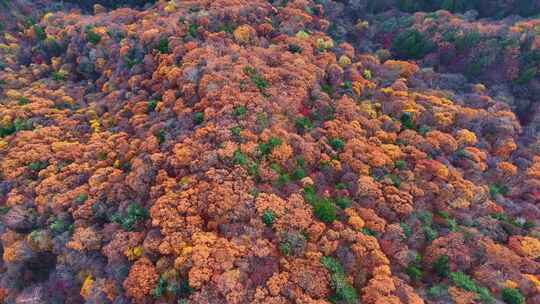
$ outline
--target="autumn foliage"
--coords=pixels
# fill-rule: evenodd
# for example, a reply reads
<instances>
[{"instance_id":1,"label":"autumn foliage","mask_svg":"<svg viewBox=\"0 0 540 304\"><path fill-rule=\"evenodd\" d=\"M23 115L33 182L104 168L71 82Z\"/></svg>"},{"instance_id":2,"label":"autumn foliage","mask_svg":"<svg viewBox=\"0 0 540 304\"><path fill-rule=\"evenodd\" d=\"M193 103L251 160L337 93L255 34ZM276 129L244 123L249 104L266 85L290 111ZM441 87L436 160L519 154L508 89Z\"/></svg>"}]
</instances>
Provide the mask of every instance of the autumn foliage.
<instances>
[{"instance_id":1,"label":"autumn foliage","mask_svg":"<svg viewBox=\"0 0 540 304\"><path fill-rule=\"evenodd\" d=\"M494 96L482 85L441 89L444 75L405 60L408 51L388 61L332 38L326 8L320 1L197 0L189 1L159 1L143 9L94 7L94 12L63 9L47 13L47 6L38 7L42 13L34 24L18 24L20 16L9 19L12 24L0 37L0 187L1 236L0 302L13 303L360 303L368 304L493 303L510 300L529 304L540 303L540 158L540 142L525 132L512 107ZM424 41L420 31L401 37L395 47ZM418 48L418 59L442 45Z\"/></svg>"}]
</instances>

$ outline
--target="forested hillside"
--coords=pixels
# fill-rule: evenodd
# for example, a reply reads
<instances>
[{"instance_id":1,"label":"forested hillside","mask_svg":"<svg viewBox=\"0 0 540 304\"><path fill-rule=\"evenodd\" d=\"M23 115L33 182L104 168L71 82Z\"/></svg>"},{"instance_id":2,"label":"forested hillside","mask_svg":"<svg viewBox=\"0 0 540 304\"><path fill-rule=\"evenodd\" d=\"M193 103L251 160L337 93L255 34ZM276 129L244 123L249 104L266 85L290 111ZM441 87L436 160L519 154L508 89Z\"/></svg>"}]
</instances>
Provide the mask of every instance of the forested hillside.
<instances>
[{"instance_id":1,"label":"forested hillside","mask_svg":"<svg viewBox=\"0 0 540 304\"><path fill-rule=\"evenodd\" d=\"M540 304L540 118L539 103L540 25L538 1L366 1L294 0L88 1L0 1L0 303L328 303L399 304L440 303Z\"/></svg>"}]
</instances>

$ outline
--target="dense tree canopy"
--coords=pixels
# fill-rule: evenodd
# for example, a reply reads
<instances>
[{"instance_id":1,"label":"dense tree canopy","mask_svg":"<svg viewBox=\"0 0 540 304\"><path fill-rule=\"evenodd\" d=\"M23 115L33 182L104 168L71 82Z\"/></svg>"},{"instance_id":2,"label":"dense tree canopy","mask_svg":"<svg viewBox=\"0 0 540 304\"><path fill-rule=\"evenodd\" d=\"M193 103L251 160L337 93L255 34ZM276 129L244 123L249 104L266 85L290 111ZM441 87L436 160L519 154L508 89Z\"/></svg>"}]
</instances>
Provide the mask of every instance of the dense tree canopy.
<instances>
[{"instance_id":1,"label":"dense tree canopy","mask_svg":"<svg viewBox=\"0 0 540 304\"><path fill-rule=\"evenodd\" d=\"M353 20L342 3L331 1L291 0L287 1L229 0L158 1L115 9L105 3L83 8L46 0L32 2L17 0L0 12L4 24L0 37L0 300L9 303L360 303L368 304L471 303L540 303L540 140L536 131L540 117L533 98L537 86L538 19L480 20L442 10L435 13L387 11L372 16L367 0L347 4L365 19ZM438 9L462 10L463 2L401 1L392 4L403 10ZM516 115L527 99L527 115ZM506 7L513 1L494 1Z\"/></svg>"}]
</instances>

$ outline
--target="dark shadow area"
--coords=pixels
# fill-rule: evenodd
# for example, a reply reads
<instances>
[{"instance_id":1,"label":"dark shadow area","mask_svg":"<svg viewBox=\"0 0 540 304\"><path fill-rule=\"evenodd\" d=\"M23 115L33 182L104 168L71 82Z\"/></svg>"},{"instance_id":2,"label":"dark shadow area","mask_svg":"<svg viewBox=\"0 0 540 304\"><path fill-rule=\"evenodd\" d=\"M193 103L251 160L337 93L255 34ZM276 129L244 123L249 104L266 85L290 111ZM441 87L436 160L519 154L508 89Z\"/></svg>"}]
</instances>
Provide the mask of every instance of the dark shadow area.
<instances>
[{"instance_id":1,"label":"dark shadow area","mask_svg":"<svg viewBox=\"0 0 540 304\"><path fill-rule=\"evenodd\" d=\"M455 13L463 13L469 10L475 10L479 12L479 16L483 18L503 18L510 15L519 15L523 17L528 17L536 15L540 13L540 4L538 1L526 0L513 0L509 1L497 0L381 0L368 0L365 7L367 12L372 13L379 13L396 8L404 12L412 13L422 11L427 12L431 12L443 9ZM354 1L346 0L338 2L350 3Z\"/></svg>"},{"instance_id":2,"label":"dark shadow area","mask_svg":"<svg viewBox=\"0 0 540 304\"><path fill-rule=\"evenodd\" d=\"M153 4L157 1L153 0L97 0L93 1L79 0L66 0L65 3L75 4L85 11L92 11L95 4L101 5L109 9L114 9L122 7L142 8L148 4Z\"/></svg>"},{"instance_id":3,"label":"dark shadow area","mask_svg":"<svg viewBox=\"0 0 540 304\"><path fill-rule=\"evenodd\" d=\"M23 277L24 282L37 283L43 282L47 280L51 271L55 269L57 261L57 256L50 252L43 252L38 254L34 257L26 262L24 270Z\"/></svg>"}]
</instances>

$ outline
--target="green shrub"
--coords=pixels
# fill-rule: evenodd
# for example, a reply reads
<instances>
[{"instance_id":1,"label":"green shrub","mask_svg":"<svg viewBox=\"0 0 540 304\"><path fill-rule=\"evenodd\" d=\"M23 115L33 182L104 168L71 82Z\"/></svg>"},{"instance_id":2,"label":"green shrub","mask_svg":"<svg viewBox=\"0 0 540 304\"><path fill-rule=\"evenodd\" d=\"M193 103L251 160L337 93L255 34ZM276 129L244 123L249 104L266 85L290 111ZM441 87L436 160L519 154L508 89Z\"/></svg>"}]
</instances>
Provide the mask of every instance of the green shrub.
<instances>
[{"instance_id":1,"label":"green shrub","mask_svg":"<svg viewBox=\"0 0 540 304\"><path fill-rule=\"evenodd\" d=\"M374 231L366 227L363 227L361 230L362 233L369 236L376 237L377 237L377 233Z\"/></svg>"},{"instance_id":2,"label":"green shrub","mask_svg":"<svg viewBox=\"0 0 540 304\"><path fill-rule=\"evenodd\" d=\"M187 298L192 294L194 290L189 286L189 282L188 278L184 278L183 280L182 278L178 284L179 285L175 285L174 292L171 292L180 298L183 299ZM180 302L182 300L179 300L179 304Z\"/></svg>"},{"instance_id":3,"label":"green shrub","mask_svg":"<svg viewBox=\"0 0 540 304\"><path fill-rule=\"evenodd\" d=\"M339 190L344 190L348 188L347 184L342 182L338 183L335 186L336 189Z\"/></svg>"},{"instance_id":4,"label":"green shrub","mask_svg":"<svg viewBox=\"0 0 540 304\"><path fill-rule=\"evenodd\" d=\"M195 125L199 125L203 123L204 121L204 113L201 112L197 112L194 114L193 121Z\"/></svg>"},{"instance_id":5,"label":"green shrub","mask_svg":"<svg viewBox=\"0 0 540 304\"><path fill-rule=\"evenodd\" d=\"M17 132L27 130L31 130L33 129L33 125L30 121L19 118L16 118L13 122L9 122L2 125L0 125L0 138L14 134Z\"/></svg>"},{"instance_id":6,"label":"green shrub","mask_svg":"<svg viewBox=\"0 0 540 304\"><path fill-rule=\"evenodd\" d=\"M331 85L327 84L322 84L321 87L321 91L322 91L330 96L334 95L333 94L333 89Z\"/></svg>"},{"instance_id":7,"label":"green shrub","mask_svg":"<svg viewBox=\"0 0 540 304\"><path fill-rule=\"evenodd\" d=\"M434 49L434 45L432 41L417 30L411 29L398 34L392 41L391 49L395 54L398 58L405 59L419 59L423 57Z\"/></svg>"},{"instance_id":8,"label":"green shrub","mask_svg":"<svg viewBox=\"0 0 540 304\"><path fill-rule=\"evenodd\" d=\"M235 127L231 127L230 130L233 136L238 137L236 138L240 138L242 129L242 127L238 126L233 126Z\"/></svg>"},{"instance_id":9,"label":"green shrub","mask_svg":"<svg viewBox=\"0 0 540 304\"><path fill-rule=\"evenodd\" d=\"M445 296L448 295L448 286L440 284L430 287L427 291L427 296L431 299L437 299Z\"/></svg>"},{"instance_id":10,"label":"green shrub","mask_svg":"<svg viewBox=\"0 0 540 304\"><path fill-rule=\"evenodd\" d=\"M287 256L291 255L292 256L299 256L303 254L305 247L306 243L306 239L303 234L296 232L292 231L286 233L282 235L279 245L279 249L281 253Z\"/></svg>"},{"instance_id":11,"label":"green shrub","mask_svg":"<svg viewBox=\"0 0 540 304\"><path fill-rule=\"evenodd\" d=\"M124 230L128 231L132 231L135 227L137 225L143 221L148 217L148 212L145 208L140 205L136 203L131 203L127 208L125 214L117 213L111 216L111 220L119 224Z\"/></svg>"},{"instance_id":12,"label":"green shrub","mask_svg":"<svg viewBox=\"0 0 540 304\"><path fill-rule=\"evenodd\" d=\"M476 46L482 39L480 32L476 30L473 30L468 32L461 36L455 38L455 41L454 41L457 51L461 53Z\"/></svg>"},{"instance_id":13,"label":"green shrub","mask_svg":"<svg viewBox=\"0 0 540 304\"><path fill-rule=\"evenodd\" d=\"M259 144L258 149L261 155L264 156L270 154L274 148L282 144L282 140L278 138L274 137L272 137L265 143L263 143Z\"/></svg>"},{"instance_id":14,"label":"green shrub","mask_svg":"<svg viewBox=\"0 0 540 304\"><path fill-rule=\"evenodd\" d=\"M496 198L499 195L507 195L509 190L507 186L494 184L489 186L489 192L492 198Z\"/></svg>"},{"instance_id":15,"label":"green shrub","mask_svg":"<svg viewBox=\"0 0 540 304\"><path fill-rule=\"evenodd\" d=\"M449 259L450 258L446 255L441 255L434 261L433 268L438 276L443 277L443 278L448 276L450 272Z\"/></svg>"},{"instance_id":16,"label":"green shrub","mask_svg":"<svg viewBox=\"0 0 540 304\"><path fill-rule=\"evenodd\" d=\"M303 51L302 47L298 46L300 45L294 44L289 44L288 47L288 51L292 53L301 53Z\"/></svg>"},{"instance_id":17,"label":"green shrub","mask_svg":"<svg viewBox=\"0 0 540 304\"><path fill-rule=\"evenodd\" d=\"M356 290L347 280L345 274L341 273L336 273L331 275L332 288L335 290L335 298L339 301L344 303L353 304L357 303L358 296Z\"/></svg>"},{"instance_id":18,"label":"green shrub","mask_svg":"<svg viewBox=\"0 0 540 304\"><path fill-rule=\"evenodd\" d=\"M87 28L86 33L86 40L91 43L95 45L97 45L101 40L101 36L93 31L91 28Z\"/></svg>"},{"instance_id":19,"label":"green shrub","mask_svg":"<svg viewBox=\"0 0 540 304\"><path fill-rule=\"evenodd\" d=\"M332 273L344 272L344 271L340 263L335 259L331 257L327 256L323 256L320 261L322 265L326 268Z\"/></svg>"},{"instance_id":20,"label":"green shrub","mask_svg":"<svg viewBox=\"0 0 540 304\"><path fill-rule=\"evenodd\" d=\"M46 39L37 46L46 57L46 58L59 57L63 55L67 49L67 43L66 41L62 41L60 37L58 40L54 38L51 37Z\"/></svg>"},{"instance_id":21,"label":"green shrub","mask_svg":"<svg viewBox=\"0 0 540 304\"><path fill-rule=\"evenodd\" d=\"M346 81L342 84L341 88L347 92L348 93L352 94L353 92L353 87L351 82L350 81Z\"/></svg>"},{"instance_id":22,"label":"green shrub","mask_svg":"<svg viewBox=\"0 0 540 304\"><path fill-rule=\"evenodd\" d=\"M166 140L166 133L164 129L158 129L154 134L158 140L158 142L160 145L164 143Z\"/></svg>"},{"instance_id":23,"label":"green shrub","mask_svg":"<svg viewBox=\"0 0 540 304\"><path fill-rule=\"evenodd\" d=\"M142 59L138 58L134 58L128 54L127 53L124 57L124 62L125 64L128 68L129 69L133 68L134 66L142 63Z\"/></svg>"},{"instance_id":24,"label":"green shrub","mask_svg":"<svg viewBox=\"0 0 540 304\"><path fill-rule=\"evenodd\" d=\"M423 274L422 270L415 265L413 264L414 265L410 265L406 268L405 269L405 273L409 276L411 280L416 281L420 281L422 278Z\"/></svg>"},{"instance_id":25,"label":"green shrub","mask_svg":"<svg viewBox=\"0 0 540 304\"><path fill-rule=\"evenodd\" d=\"M372 74L371 70L367 69L364 69L362 74L365 79L367 80L371 80L372 78Z\"/></svg>"},{"instance_id":26,"label":"green shrub","mask_svg":"<svg viewBox=\"0 0 540 304\"><path fill-rule=\"evenodd\" d=\"M240 150L236 150L234 153L233 157L234 163L242 166L246 165L248 163L248 159Z\"/></svg>"},{"instance_id":27,"label":"green shrub","mask_svg":"<svg viewBox=\"0 0 540 304\"><path fill-rule=\"evenodd\" d=\"M520 225L523 229L530 230L535 228L536 226L535 222L528 220L525 220L521 221L517 221L518 225Z\"/></svg>"},{"instance_id":28,"label":"green shrub","mask_svg":"<svg viewBox=\"0 0 540 304\"><path fill-rule=\"evenodd\" d=\"M421 211L417 213L417 216L420 221L423 225L431 226L433 223L433 216L431 212L427 211Z\"/></svg>"},{"instance_id":29,"label":"green shrub","mask_svg":"<svg viewBox=\"0 0 540 304\"><path fill-rule=\"evenodd\" d=\"M426 241L431 242L437 238L438 236L438 232L434 229L432 228L433 220L433 214L427 211L422 211L418 213L418 218L422 224L422 230L423 230Z\"/></svg>"},{"instance_id":30,"label":"green shrub","mask_svg":"<svg viewBox=\"0 0 540 304\"><path fill-rule=\"evenodd\" d=\"M157 283L155 288L151 291L151 295L156 299L163 297L167 293L170 295L181 298L178 302L179 304L181 300L189 296L193 291L190 286L187 279L180 279L177 274L173 274L173 277L169 276L167 280L164 276L160 276Z\"/></svg>"},{"instance_id":31,"label":"green shrub","mask_svg":"<svg viewBox=\"0 0 540 304\"><path fill-rule=\"evenodd\" d=\"M429 226L424 226L423 228L424 234L426 241L431 242L437 238L438 236L438 232L431 227Z\"/></svg>"},{"instance_id":32,"label":"green shrub","mask_svg":"<svg viewBox=\"0 0 540 304\"><path fill-rule=\"evenodd\" d=\"M496 302L494 298L491 295L488 289L483 287L479 287L477 291L478 297L481 303L488 304L495 304Z\"/></svg>"},{"instance_id":33,"label":"green shrub","mask_svg":"<svg viewBox=\"0 0 540 304\"><path fill-rule=\"evenodd\" d=\"M292 179L297 181L302 179L307 176L307 174L304 168L300 167L297 167L292 173L291 177Z\"/></svg>"},{"instance_id":34,"label":"green shrub","mask_svg":"<svg viewBox=\"0 0 540 304\"><path fill-rule=\"evenodd\" d=\"M517 219L509 216L503 213L493 213L495 214L490 214L490 217L494 218L506 224L507 224L527 230L535 227L535 223L528 220L522 219Z\"/></svg>"},{"instance_id":35,"label":"green shrub","mask_svg":"<svg viewBox=\"0 0 540 304\"><path fill-rule=\"evenodd\" d=\"M256 113L256 122L259 127L263 129L267 127L269 122L268 121L268 115L264 112L260 112Z\"/></svg>"},{"instance_id":36,"label":"green shrub","mask_svg":"<svg viewBox=\"0 0 540 304\"><path fill-rule=\"evenodd\" d=\"M234 116L239 117L239 118L245 116L247 112L247 108L244 106L236 106L233 110L233 112Z\"/></svg>"},{"instance_id":37,"label":"green shrub","mask_svg":"<svg viewBox=\"0 0 540 304\"><path fill-rule=\"evenodd\" d=\"M299 133L303 133L312 128L313 126L313 125L309 117L302 116L295 119L295 127Z\"/></svg>"},{"instance_id":38,"label":"green shrub","mask_svg":"<svg viewBox=\"0 0 540 304\"><path fill-rule=\"evenodd\" d=\"M226 23L220 25L218 29L218 32L223 32L231 34L235 33L234 32L234 30L237 26L228 22L224 22Z\"/></svg>"},{"instance_id":39,"label":"green shrub","mask_svg":"<svg viewBox=\"0 0 540 304\"><path fill-rule=\"evenodd\" d=\"M516 84L523 85L527 84L533 79L536 77L538 71L537 67L531 67L521 71L521 72L518 78L514 81Z\"/></svg>"},{"instance_id":40,"label":"green shrub","mask_svg":"<svg viewBox=\"0 0 540 304\"><path fill-rule=\"evenodd\" d=\"M341 207L339 208L345 209L349 207L351 205L352 201L350 198L346 197L337 197L335 200L337 206Z\"/></svg>"},{"instance_id":41,"label":"green shrub","mask_svg":"<svg viewBox=\"0 0 540 304\"><path fill-rule=\"evenodd\" d=\"M318 198L316 193L316 189L311 185L305 185L303 191L303 196L305 201L312 205L315 203Z\"/></svg>"},{"instance_id":42,"label":"green shrub","mask_svg":"<svg viewBox=\"0 0 540 304\"><path fill-rule=\"evenodd\" d=\"M514 288L503 288L501 294L502 298L505 303L510 304L524 304L525 302L525 297L521 294L519 290Z\"/></svg>"},{"instance_id":43,"label":"green shrub","mask_svg":"<svg viewBox=\"0 0 540 304\"><path fill-rule=\"evenodd\" d=\"M484 66L482 61L478 60L474 60L474 61L469 63L467 66L465 71L464 74L468 80L472 81L474 77L478 76L482 71L482 69L486 66Z\"/></svg>"},{"instance_id":44,"label":"green shrub","mask_svg":"<svg viewBox=\"0 0 540 304\"><path fill-rule=\"evenodd\" d=\"M280 242L279 245L279 249L282 254L286 256L289 256L291 252L291 245L287 242Z\"/></svg>"},{"instance_id":45,"label":"green shrub","mask_svg":"<svg viewBox=\"0 0 540 304\"><path fill-rule=\"evenodd\" d=\"M34 25L33 28L35 34L37 39L41 41L45 40L47 37L47 35L44 28L38 25Z\"/></svg>"},{"instance_id":46,"label":"green shrub","mask_svg":"<svg viewBox=\"0 0 540 304\"><path fill-rule=\"evenodd\" d=\"M395 167L399 170L405 170L407 166L407 163L403 160L397 160L394 164Z\"/></svg>"},{"instance_id":47,"label":"green shrub","mask_svg":"<svg viewBox=\"0 0 540 304\"><path fill-rule=\"evenodd\" d=\"M400 223L400 227L401 227L406 238L409 238L412 234L412 229L408 224L404 223Z\"/></svg>"},{"instance_id":48,"label":"green shrub","mask_svg":"<svg viewBox=\"0 0 540 304\"><path fill-rule=\"evenodd\" d=\"M189 25L188 30L188 35L193 38L196 38L198 33L198 25L194 23L193 23Z\"/></svg>"},{"instance_id":49,"label":"green shrub","mask_svg":"<svg viewBox=\"0 0 540 304\"><path fill-rule=\"evenodd\" d=\"M38 172L42 170L43 170L49 166L49 164L48 162L38 161L34 161L36 162L32 162L28 165L28 169L32 171L37 173Z\"/></svg>"},{"instance_id":50,"label":"green shrub","mask_svg":"<svg viewBox=\"0 0 540 304\"><path fill-rule=\"evenodd\" d=\"M467 291L474 292L478 294L478 299L483 303L488 304L495 303L495 301L486 288L477 286L475 282L467 275L462 272L452 272L449 276L451 282L458 287Z\"/></svg>"},{"instance_id":51,"label":"green shrub","mask_svg":"<svg viewBox=\"0 0 540 304\"><path fill-rule=\"evenodd\" d=\"M276 186L281 187L291 182L291 178L289 174L287 173L276 164L274 164L270 167L277 173L278 173L278 179L276 183Z\"/></svg>"},{"instance_id":52,"label":"green shrub","mask_svg":"<svg viewBox=\"0 0 540 304\"><path fill-rule=\"evenodd\" d=\"M268 210L268 209L264 211L262 217L263 223L267 226L271 227L273 224L276 218L276 214L271 210Z\"/></svg>"},{"instance_id":53,"label":"green shrub","mask_svg":"<svg viewBox=\"0 0 540 304\"><path fill-rule=\"evenodd\" d=\"M401 125L406 129L415 129L414 123L413 121L413 117L411 113L406 112L402 114L402 115L400 118Z\"/></svg>"},{"instance_id":54,"label":"green shrub","mask_svg":"<svg viewBox=\"0 0 540 304\"><path fill-rule=\"evenodd\" d=\"M249 77L252 83L264 94L265 90L267 89L269 85L267 81L264 79L262 75L260 75L258 71L252 67L246 66L243 70L245 74Z\"/></svg>"},{"instance_id":55,"label":"green shrub","mask_svg":"<svg viewBox=\"0 0 540 304\"><path fill-rule=\"evenodd\" d=\"M424 136L429 132L431 131L431 127L430 127L426 125L421 125L418 129L418 133L422 135L423 136Z\"/></svg>"},{"instance_id":56,"label":"green shrub","mask_svg":"<svg viewBox=\"0 0 540 304\"><path fill-rule=\"evenodd\" d=\"M259 172L257 163L253 162L249 162L247 166L248 173L252 176L259 178Z\"/></svg>"},{"instance_id":57,"label":"green shrub","mask_svg":"<svg viewBox=\"0 0 540 304\"><path fill-rule=\"evenodd\" d=\"M327 106L322 109L315 110L310 113L310 117L311 117L313 121L318 122L328 121L334 119L334 111L335 111L331 106Z\"/></svg>"},{"instance_id":58,"label":"green shrub","mask_svg":"<svg viewBox=\"0 0 540 304\"><path fill-rule=\"evenodd\" d=\"M24 97L20 97L18 100L18 105L25 105L29 103L30 102L28 98Z\"/></svg>"},{"instance_id":59,"label":"green shrub","mask_svg":"<svg viewBox=\"0 0 540 304\"><path fill-rule=\"evenodd\" d=\"M388 174L387 177L391 180L393 184L396 188L400 188L401 182L400 178L396 175L392 174Z\"/></svg>"},{"instance_id":60,"label":"green shrub","mask_svg":"<svg viewBox=\"0 0 540 304\"><path fill-rule=\"evenodd\" d=\"M72 230L73 228L73 224L70 224L59 218L57 218L50 224L49 229L55 234L59 234L69 230Z\"/></svg>"},{"instance_id":61,"label":"green shrub","mask_svg":"<svg viewBox=\"0 0 540 304\"><path fill-rule=\"evenodd\" d=\"M85 194L82 194L78 195L75 199L75 203L77 204L81 204L85 202L88 198L89 197Z\"/></svg>"},{"instance_id":62,"label":"green shrub","mask_svg":"<svg viewBox=\"0 0 540 304\"><path fill-rule=\"evenodd\" d=\"M332 302L339 302L343 303L352 304L357 303L358 299L357 293L355 289L348 281L345 273L340 263L335 259L331 257L323 256L320 261L323 266L330 272L331 278L331 288L335 291L335 295L331 298Z\"/></svg>"},{"instance_id":63,"label":"green shrub","mask_svg":"<svg viewBox=\"0 0 540 304\"><path fill-rule=\"evenodd\" d=\"M451 231L455 231L458 229L458 225L455 219L451 218L449 214L446 212L440 211L442 212L437 212L437 215L443 219L445 220L445 224Z\"/></svg>"},{"instance_id":64,"label":"green shrub","mask_svg":"<svg viewBox=\"0 0 540 304\"><path fill-rule=\"evenodd\" d=\"M343 150L345 146L345 142L339 138L333 138L328 141L328 144L336 151L341 151Z\"/></svg>"},{"instance_id":65,"label":"green shrub","mask_svg":"<svg viewBox=\"0 0 540 304\"><path fill-rule=\"evenodd\" d=\"M160 39L156 48L159 53L166 54L170 52L168 38L164 37L160 38Z\"/></svg>"},{"instance_id":66,"label":"green shrub","mask_svg":"<svg viewBox=\"0 0 540 304\"><path fill-rule=\"evenodd\" d=\"M327 223L332 223L336 218L336 210L333 204L327 199L321 198L323 199L319 199L313 204L314 212L315 216L320 220Z\"/></svg>"},{"instance_id":67,"label":"green shrub","mask_svg":"<svg viewBox=\"0 0 540 304\"><path fill-rule=\"evenodd\" d=\"M160 276L157 283L156 287L151 291L152 296L157 299L158 298L162 297L166 290L168 284L166 279L162 276Z\"/></svg>"},{"instance_id":68,"label":"green shrub","mask_svg":"<svg viewBox=\"0 0 540 304\"><path fill-rule=\"evenodd\" d=\"M52 79L56 81L65 81L67 78L67 76L65 72L60 71L56 71L52 73Z\"/></svg>"},{"instance_id":69,"label":"green shrub","mask_svg":"<svg viewBox=\"0 0 540 304\"><path fill-rule=\"evenodd\" d=\"M150 100L149 102L148 100L147 107L147 112L151 112L155 111L156 107L157 107L158 101L156 100Z\"/></svg>"}]
</instances>

